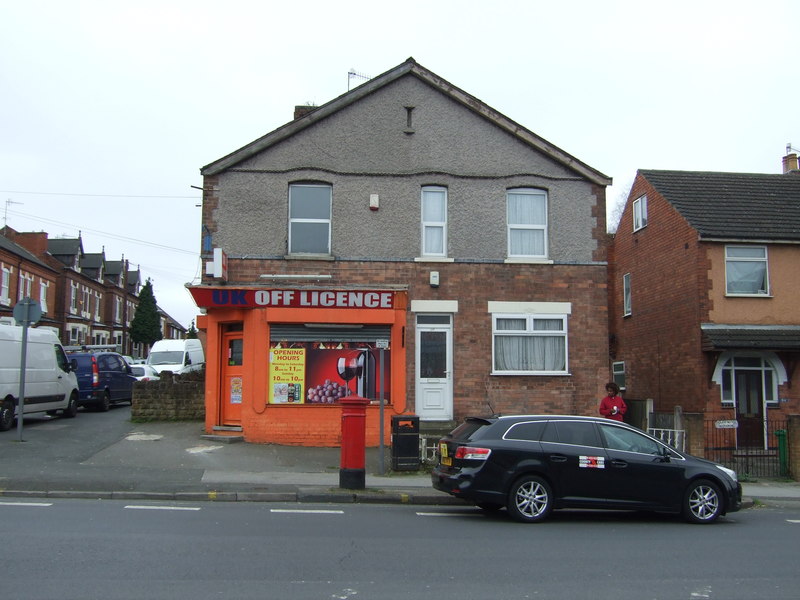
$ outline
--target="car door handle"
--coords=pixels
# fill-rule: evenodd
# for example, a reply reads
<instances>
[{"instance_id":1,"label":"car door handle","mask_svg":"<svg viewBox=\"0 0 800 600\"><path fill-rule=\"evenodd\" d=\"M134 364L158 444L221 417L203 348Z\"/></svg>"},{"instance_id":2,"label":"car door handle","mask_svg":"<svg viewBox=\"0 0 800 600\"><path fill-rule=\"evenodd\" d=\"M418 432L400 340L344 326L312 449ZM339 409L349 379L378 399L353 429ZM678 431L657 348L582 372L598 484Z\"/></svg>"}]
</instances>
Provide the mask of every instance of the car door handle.
<instances>
[{"instance_id":1,"label":"car door handle","mask_svg":"<svg viewBox=\"0 0 800 600\"><path fill-rule=\"evenodd\" d=\"M566 462L567 460L567 456L559 454L555 454L549 456L550 461L555 462Z\"/></svg>"},{"instance_id":2,"label":"car door handle","mask_svg":"<svg viewBox=\"0 0 800 600\"><path fill-rule=\"evenodd\" d=\"M618 459L613 459L611 462L612 466L619 468L624 468L628 466L628 465L627 461L622 460Z\"/></svg>"}]
</instances>

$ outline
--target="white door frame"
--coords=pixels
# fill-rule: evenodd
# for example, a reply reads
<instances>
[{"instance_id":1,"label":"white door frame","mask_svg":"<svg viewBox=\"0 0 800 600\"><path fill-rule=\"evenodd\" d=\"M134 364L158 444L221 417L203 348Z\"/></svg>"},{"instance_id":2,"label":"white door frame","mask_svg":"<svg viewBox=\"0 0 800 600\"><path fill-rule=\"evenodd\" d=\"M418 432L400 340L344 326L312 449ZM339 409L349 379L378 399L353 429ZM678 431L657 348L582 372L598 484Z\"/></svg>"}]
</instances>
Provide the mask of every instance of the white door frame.
<instances>
[{"instance_id":1,"label":"white door frame","mask_svg":"<svg viewBox=\"0 0 800 600\"><path fill-rule=\"evenodd\" d=\"M423 421L448 421L453 419L453 321L452 314L417 314L416 319L415 354L415 383L416 413ZM444 337L444 344L437 350L445 352L443 359L426 365L433 368L433 373L422 373L423 334L434 334L426 337L439 338Z\"/></svg>"}]
</instances>

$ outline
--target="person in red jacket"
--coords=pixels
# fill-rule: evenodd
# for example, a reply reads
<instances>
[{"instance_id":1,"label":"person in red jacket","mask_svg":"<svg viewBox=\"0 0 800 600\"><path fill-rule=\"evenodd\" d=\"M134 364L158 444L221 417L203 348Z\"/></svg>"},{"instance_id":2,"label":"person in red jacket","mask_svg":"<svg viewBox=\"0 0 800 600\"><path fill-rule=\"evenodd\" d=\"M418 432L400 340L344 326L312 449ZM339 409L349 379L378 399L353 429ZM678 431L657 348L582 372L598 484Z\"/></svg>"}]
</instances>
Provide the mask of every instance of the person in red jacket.
<instances>
[{"instance_id":1,"label":"person in red jacket","mask_svg":"<svg viewBox=\"0 0 800 600\"><path fill-rule=\"evenodd\" d=\"M607 394L600 402L599 411L602 416L619 421L623 421L623 417L627 410L627 406L622 398L619 394L619 386L613 382L608 382L605 387Z\"/></svg>"}]
</instances>

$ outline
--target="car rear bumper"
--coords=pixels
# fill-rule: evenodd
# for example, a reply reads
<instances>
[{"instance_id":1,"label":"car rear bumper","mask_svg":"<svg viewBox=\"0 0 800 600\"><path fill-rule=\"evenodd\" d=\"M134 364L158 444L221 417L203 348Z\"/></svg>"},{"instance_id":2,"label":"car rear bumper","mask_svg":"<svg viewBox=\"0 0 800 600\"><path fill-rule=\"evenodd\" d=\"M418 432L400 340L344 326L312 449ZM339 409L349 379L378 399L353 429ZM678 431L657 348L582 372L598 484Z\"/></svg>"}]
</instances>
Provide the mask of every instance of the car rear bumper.
<instances>
[{"instance_id":1,"label":"car rear bumper","mask_svg":"<svg viewBox=\"0 0 800 600\"><path fill-rule=\"evenodd\" d=\"M448 471L436 466L431 473L431 479L432 485L435 489L472 502L482 502L505 503L505 495L500 491L482 489L480 485L476 485L476 479L477 469L463 469L456 471Z\"/></svg>"}]
</instances>

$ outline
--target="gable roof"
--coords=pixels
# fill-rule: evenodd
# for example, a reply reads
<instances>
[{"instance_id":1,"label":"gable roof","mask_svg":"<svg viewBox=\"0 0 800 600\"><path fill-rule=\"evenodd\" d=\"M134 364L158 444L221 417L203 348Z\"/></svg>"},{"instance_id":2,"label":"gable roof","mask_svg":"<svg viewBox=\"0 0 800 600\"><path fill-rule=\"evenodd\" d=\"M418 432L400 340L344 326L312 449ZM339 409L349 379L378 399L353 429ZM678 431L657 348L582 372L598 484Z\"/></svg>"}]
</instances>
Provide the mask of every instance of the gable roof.
<instances>
[{"instance_id":1,"label":"gable roof","mask_svg":"<svg viewBox=\"0 0 800 600\"><path fill-rule=\"evenodd\" d=\"M701 239L781 241L800 242L800 174L765 174L648 170L638 170L640 174L677 210L700 235Z\"/></svg>"},{"instance_id":2,"label":"gable roof","mask_svg":"<svg viewBox=\"0 0 800 600\"><path fill-rule=\"evenodd\" d=\"M25 248L12 241L3 235L0 235L0 248L9 252L27 261L49 270L53 271L52 267L51 267L37 257Z\"/></svg>"},{"instance_id":3,"label":"gable roof","mask_svg":"<svg viewBox=\"0 0 800 600\"><path fill-rule=\"evenodd\" d=\"M230 154L201 168L201 175L215 175L298 133L304 129L386 86L400 78L408 75L416 77L460 104L484 118L531 147L596 184L607 186L612 183L612 179L582 162L524 127L498 112L481 101L418 64L412 57L398 66L364 83L331 101L312 110L305 115L286 124Z\"/></svg>"}]
</instances>

